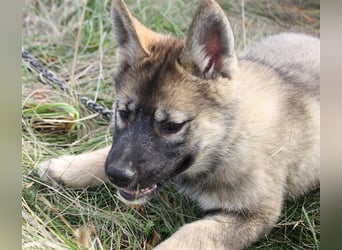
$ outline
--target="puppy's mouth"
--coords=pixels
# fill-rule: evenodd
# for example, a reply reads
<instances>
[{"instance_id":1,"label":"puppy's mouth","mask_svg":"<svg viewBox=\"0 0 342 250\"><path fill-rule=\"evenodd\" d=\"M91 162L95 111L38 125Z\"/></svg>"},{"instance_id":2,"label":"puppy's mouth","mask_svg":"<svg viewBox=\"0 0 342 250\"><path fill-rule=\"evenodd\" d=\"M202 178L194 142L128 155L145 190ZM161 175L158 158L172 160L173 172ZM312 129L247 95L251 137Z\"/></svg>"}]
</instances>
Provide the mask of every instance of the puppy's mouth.
<instances>
[{"instance_id":1,"label":"puppy's mouth","mask_svg":"<svg viewBox=\"0 0 342 250\"><path fill-rule=\"evenodd\" d=\"M125 189L119 189L118 192L119 198L125 202L126 203L134 205L146 203L148 201L157 193L161 185L157 184L155 184L148 187L143 187L145 188L135 190Z\"/></svg>"},{"instance_id":2,"label":"puppy's mouth","mask_svg":"<svg viewBox=\"0 0 342 250\"><path fill-rule=\"evenodd\" d=\"M184 171L192 164L194 159L192 155L187 155L189 156L184 157L182 161L179 163L177 168L170 174L160 183L153 184L140 189L138 187L137 189L121 188L118 191L118 195L121 200L125 203L131 205L136 205L143 204L149 201L159 190L165 184L170 180L172 179Z\"/></svg>"}]
</instances>

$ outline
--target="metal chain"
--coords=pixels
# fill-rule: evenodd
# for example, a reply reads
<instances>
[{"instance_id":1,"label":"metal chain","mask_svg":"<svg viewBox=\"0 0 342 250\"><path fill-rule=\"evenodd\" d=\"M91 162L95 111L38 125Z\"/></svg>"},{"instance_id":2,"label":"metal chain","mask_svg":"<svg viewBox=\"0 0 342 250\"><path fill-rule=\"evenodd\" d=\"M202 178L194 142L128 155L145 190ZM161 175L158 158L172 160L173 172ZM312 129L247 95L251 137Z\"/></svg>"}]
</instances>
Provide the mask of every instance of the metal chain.
<instances>
[{"instance_id":1,"label":"metal chain","mask_svg":"<svg viewBox=\"0 0 342 250\"><path fill-rule=\"evenodd\" d=\"M45 68L38 59L31 55L27 50L23 49L22 52L22 59L27 62L26 67L38 73L40 80L43 84L47 84L54 87L57 86L61 90L66 93L70 95L69 87L59 79L55 73ZM85 105L87 108L100 114L107 120L111 120L113 116L113 112L109 109L99 104L85 96L76 91L73 91L73 94L78 97L81 103Z\"/></svg>"}]
</instances>

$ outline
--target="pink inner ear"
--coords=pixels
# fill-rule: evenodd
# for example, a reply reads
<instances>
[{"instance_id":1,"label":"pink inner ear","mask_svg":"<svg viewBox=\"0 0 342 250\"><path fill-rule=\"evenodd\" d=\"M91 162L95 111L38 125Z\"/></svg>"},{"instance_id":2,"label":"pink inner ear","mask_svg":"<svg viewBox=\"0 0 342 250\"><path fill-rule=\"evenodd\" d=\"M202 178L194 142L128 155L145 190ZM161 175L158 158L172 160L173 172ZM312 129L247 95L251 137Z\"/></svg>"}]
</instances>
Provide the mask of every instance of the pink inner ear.
<instances>
[{"instance_id":1,"label":"pink inner ear","mask_svg":"<svg viewBox=\"0 0 342 250\"><path fill-rule=\"evenodd\" d=\"M212 64L214 64L214 68L216 72L220 72L222 68L222 63L220 55L221 49L220 38L218 34L212 34L208 39L206 42L206 46L205 47L206 49L206 53L209 58L209 62L206 68L209 69L211 68Z\"/></svg>"}]
</instances>

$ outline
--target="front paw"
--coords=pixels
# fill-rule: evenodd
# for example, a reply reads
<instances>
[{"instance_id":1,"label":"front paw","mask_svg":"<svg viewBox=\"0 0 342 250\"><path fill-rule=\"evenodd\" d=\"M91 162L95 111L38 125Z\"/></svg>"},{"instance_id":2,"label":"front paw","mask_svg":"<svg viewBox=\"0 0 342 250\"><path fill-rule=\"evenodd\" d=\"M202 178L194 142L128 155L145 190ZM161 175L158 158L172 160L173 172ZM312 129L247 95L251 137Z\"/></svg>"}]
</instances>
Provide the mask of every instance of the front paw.
<instances>
[{"instance_id":1,"label":"front paw","mask_svg":"<svg viewBox=\"0 0 342 250\"><path fill-rule=\"evenodd\" d=\"M104 166L106 157L110 148L111 147L107 147L94 151L77 155L67 155L56 158L43 162L38 165L38 173L41 178L46 181L50 182L54 184L62 184L69 187L76 188L94 187L102 184L107 181Z\"/></svg>"},{"instance_id":2,"label":"front paw","mask_svg":"<svg viewBox=\"0 0 342 250\"><path fill-rule=\"evenodd\" d=\"M37 172L41 179L54 185L55 186L59 184L69 186L74 186L75 182L74 179L78 177L74 175L76 174L75 173L71 168L75 156L62 156L58 158L51 159L40 163L37 168Z\"/></svg>"},{"instance_id":3,"label":"front paw","mask_svg":"<svg viewBox=\"0 0 342 250\"><path fill-rule=\"evenodd\" d=\"M217 226L216 222L208 220L200 220L192 223L187 224L182 227L175 233L169 238L164 241L160 244L156 246L155 250L189 250L206 249L223 250L228 248L224 244L220 239L223 233Z\"/></svg>"}]
</instances>

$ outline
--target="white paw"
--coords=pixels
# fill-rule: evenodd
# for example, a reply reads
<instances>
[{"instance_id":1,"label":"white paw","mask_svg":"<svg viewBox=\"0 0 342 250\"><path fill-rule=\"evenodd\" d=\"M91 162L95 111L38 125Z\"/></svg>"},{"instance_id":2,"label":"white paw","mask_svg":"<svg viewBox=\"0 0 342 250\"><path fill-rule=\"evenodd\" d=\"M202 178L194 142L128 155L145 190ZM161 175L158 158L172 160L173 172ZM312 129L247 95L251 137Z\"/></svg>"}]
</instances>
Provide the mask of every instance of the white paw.
<instances>
[{"instance_id":1,"label":"white paw","mask_svg":"<svg viewBox=\"0 0 342 250\"><path fill-rule=\"evenodd\" d=\"M70 186L71 183L72 185L72 180L73 176L69 176L74 174L74 171L72 171L72 163L75 157L76 156L61 156L60 158L56 158L41 162L38 166L37 169L38 174L44 181L49 182L55 185L60 184Z\"/></svg>"},{"instance_id":2,"label":"white paw","mask_svg":"<svg viewBox=\"0 0 342 250\"><path fill-rule=\"evenodd\" d=\"M89 153L78 155L68 155L42 162L38 166L38 175L44 180L53 184L54 185L61 184L68 187L75 188L81 188L98 186L106 181L106 178L104 168L104 163L105 157L103 157L103 154L99 154L95 152L96 153Z\"/></svg>"},{"instance_id":3,"label":"white paw","mask_svg":"<svg viewBox=\"0 0 342 250\"><path fill-rule=\"evenodd\" d=\"M44 180L54 184L62 184L66 186L74 188L78 188L93 187L102 184L107 181L104 167L106 158L108 153L110 149L110 145L106 147L98 150L77 155L67 155L56 158L40 163L37 170L40 177Z\"/></svg>"},{"instance_id":4,"label":"white paw","mask_svg":"<svg viewBox=\"0 0 342 250\"><path fill-rule=\"evenodd\" d=\"M156 250L190 250L203 249L226 250L231 250L232 248L224 244L222 240L225 236L223 231L221 230L220 225L217 221L207 219L203 219L184 225L169 238L162 242L153 249Z\"/></svg>"}]
</instances>

